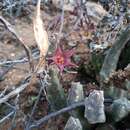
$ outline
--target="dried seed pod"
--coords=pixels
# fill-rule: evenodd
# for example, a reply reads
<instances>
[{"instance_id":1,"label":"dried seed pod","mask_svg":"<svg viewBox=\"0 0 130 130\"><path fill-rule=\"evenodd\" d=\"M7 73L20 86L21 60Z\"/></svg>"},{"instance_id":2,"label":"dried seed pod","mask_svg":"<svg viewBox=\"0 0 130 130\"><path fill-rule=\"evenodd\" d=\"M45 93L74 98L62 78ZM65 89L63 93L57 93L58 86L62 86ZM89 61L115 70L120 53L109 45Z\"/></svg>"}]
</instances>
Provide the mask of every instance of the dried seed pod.
<instances>
[{"instance_id":1,"label":"dried seed pod","mask_svg":"<svg viewBox=\"0 0 130 130\"><path fill-rule=\"evenodd\" d=\"M43 23L41 17L40 10L40 6L41 0L38 0L37 8L36 12L36 16L34 20L34 33L37 44L40 51L40 55L42 56L46 56L48 49L49 46L48 35L45 29L44 28Z\"/></svg>"},{"instance_id":2,"label":"dried seed pod","mask_svg":"<svg viewBox=\"0 0 130 130\"><path fill-rule=\"evenodd\" d=\"M48 51L49 45L48 35L45 29L44 30L44 26L41 18L40 10L40 6L41 0L38 0L37 8L36 11L36 15L33 23L34 33L35 39L37 44L40 51L40 57L39 62L37 66L35 71L39 72L38 73L42 72L45 66L45 57Z\"/></svg>"}]
</instances>

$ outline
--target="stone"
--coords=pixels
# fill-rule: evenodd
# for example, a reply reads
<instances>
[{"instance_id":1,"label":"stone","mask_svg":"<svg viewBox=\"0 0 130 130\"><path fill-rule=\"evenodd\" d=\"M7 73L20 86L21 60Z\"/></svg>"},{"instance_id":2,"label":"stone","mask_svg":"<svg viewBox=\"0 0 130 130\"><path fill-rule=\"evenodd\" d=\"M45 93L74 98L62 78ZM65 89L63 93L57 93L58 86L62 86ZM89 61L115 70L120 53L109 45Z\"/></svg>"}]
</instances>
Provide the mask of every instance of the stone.
<instances>
[{"instance_id":1,"label":"stone","mask_svg":"<svg viewBox=\"0 0 130 130\"><path fill-rule=\"evenodd\" d=\"M130 102L127 98L123 97L125 98L119 98L121 99L114 100L113 104L111 106L111 112L113 119L115 122L119 121L126 116L127 116L130 111Z\"/></svg>"},{"instance_id":2,"label":"stone","mask_svg":"<svg viewBox=\"0 0 130 130\"><path fill-rule=\"evenodd\" d=\"M103 91L94 90L94 91L90 93L88 97L86 97L85 102L85 110L84 117L87 118L87 119L90 124L103 123L106 121L106 118L104 110L104 95Z\"/></svg>"},{"instance_id":3,"label":"stone","mask_svg":"<svg viewBox=\"0 0 130 130\"><path fill-rule=\"evenodd\" d=\"M70 104L74 103L84 100L83 87L80 83L81 82L72 82L71 88L70 88L67 101L68 105L72 105Z\"/></svg>"},{"instance_id":4,"label":"stone","mask_svg":"<svg viewBox=\"0 0 130 130\"><path fill-rule=\"evenodd\" d=\"M80 122L78 118L75 118L71 116L67 122L66 126L65 126L64 130L82 130L82 127Z\"/></svg>"}]
</instances>

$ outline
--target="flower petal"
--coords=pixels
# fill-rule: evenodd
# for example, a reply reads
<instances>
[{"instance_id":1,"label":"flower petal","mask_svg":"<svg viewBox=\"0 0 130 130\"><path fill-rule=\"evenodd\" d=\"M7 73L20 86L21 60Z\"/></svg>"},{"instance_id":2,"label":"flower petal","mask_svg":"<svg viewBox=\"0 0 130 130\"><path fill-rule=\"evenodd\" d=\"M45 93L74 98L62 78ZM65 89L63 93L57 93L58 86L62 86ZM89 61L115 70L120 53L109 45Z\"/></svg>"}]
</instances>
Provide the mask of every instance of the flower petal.
<instances>
[{"instance_id":1,"label":"flower petal","mask_svg":"<svg viewBox=\"0 0 130 130\"><path fill-rule=\"evenodd\" d=\"M63 55L62 49L59 47L58 47L55 52L54 56L61 55Z\"/></svg>"},{"instance_id":2,"label":"flower petal","mask_svg":"<svg viewBox=\"0 0 130 130\"><path fill-rule=\"evenodd\" d=\"M69 67L72 66L77 67L77 65L71 62L71 57L74 53L74 50L71 50L63 51L62 48L58 47L55 52L53 57L52 58L53 62L57 65L61 73L62 73L65 67ZM58 61L58 58L60 61L60 58L63 58L63 62Z\"/></svg>"},{"instance_id":3,"label":"flower petal","mask_svg":"<svg viewBox=\"0 0 130 130\"><path fill-rule=\"evenodd\" d=\"M62 73L65 67L64 65L57 65L60 70L61 74Z\"/></svg>"},{"instance_id":4,"label":"flower petal","mask_svg":"<svg viewBox=\"0 0 130 130\"><path fill-rule=\"evenodd\" d=\"M70 61L70 59L67 59L64 64L64 66L70 66L73 67L71 66L77 67L78 67L78 66Z\"/></svg>"},{"instance_id":5,"label":"flower petal","mask_svg":"<svg viewBox=\"0 0 130 130\"><path fill-rule=\"evenodd\" d=\"M69 57L68 58L72 56L74 54L75 50L74 49L72 50L68 50L63 53L65 57Z\"/></svg>"}]
</instances>

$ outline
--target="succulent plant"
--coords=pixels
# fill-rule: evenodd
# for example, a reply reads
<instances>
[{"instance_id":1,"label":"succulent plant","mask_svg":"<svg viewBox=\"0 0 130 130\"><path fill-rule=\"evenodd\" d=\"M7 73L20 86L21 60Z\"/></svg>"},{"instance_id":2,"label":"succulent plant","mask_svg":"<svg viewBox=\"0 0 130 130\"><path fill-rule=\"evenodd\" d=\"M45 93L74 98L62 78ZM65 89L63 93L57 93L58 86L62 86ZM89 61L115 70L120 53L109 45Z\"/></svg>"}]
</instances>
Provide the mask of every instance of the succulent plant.
<instances>
[{"instance_id":1,"label":"succulent plant","mask_svg":"<svg viewBox=\"0 0 130 130\"><path fill-rule=\"evenodd\" d=\"M119 55L120 57L121 53L125 46L128 42L130 38L130 26L128 26L124 32L120 35L118 39L108 52L106 56L102 67L100 71L100 79L101 77L100 84L101 85L100 87L104 90L104 94L103 95L103 91L97 90L90 92L89 96L85 98L85 110L84 117L86 117L87 118L86 124L109 123L107 122L111 123L107 126L104 124L100 124L99 130L100 129L106 129L109 127L113 130L115 129L113 125L112 125L115 121L115 123L121 120L129 114L130 110L130 100L129 102L130 97L129 92L128 93L130 87L129 86L130 82L128 79L124 81L124 83L126 90L118 87L114 84L111 82L109 82L110 78L110 77L114 71L116 71L117 66L119 59ZM106 108L104 105L104 97L113 99L113 103L112 104L107 106ZM82 126L83 124L81 120L81 114L77 114L76 119L78 116L78 118L81 122ZM69 99L73 99L74 95L70 98L69 96ZM89 127L90 130L91 126L91 124ZM75 95L75 99L76 101L76 97ZM78 112L80 111L76 111L74 112Z\"/></svg>"},{"instance_id":2,"label":"succulent plant","mask_svg":"<svg viewBox=\"0 0 130 130\"><path fill-rule=\"evenodd\" d=\"M58 110L66 106L66 96L64 92L64 90L61 84L58 76L58 72L56 68L55 67L51 67L53 68L50 68L50 74L51 78L50 83L47 87L46 90L47 90L47 94L48 100L51 106L51 110L54 111Z\"/></svg>"}]
</instances>

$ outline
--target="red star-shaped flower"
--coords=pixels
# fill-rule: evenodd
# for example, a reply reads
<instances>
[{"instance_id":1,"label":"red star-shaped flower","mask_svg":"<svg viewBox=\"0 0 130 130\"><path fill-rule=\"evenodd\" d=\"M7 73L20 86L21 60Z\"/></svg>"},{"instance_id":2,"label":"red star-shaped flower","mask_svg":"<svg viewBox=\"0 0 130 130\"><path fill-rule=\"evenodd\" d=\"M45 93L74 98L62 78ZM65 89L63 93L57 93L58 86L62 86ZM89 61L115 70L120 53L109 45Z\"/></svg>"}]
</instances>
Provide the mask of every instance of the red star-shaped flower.
<instances>
[{"instance_id":1,"label":"red star-shaped flower","mask_svg":"<svg viewBox=\"0 0 130 130\"><path fill-rule=\"evenodd\" d=\"M54 62L58 67L60 70L60 72L63 72L64 68L67 67L73 66L76 67L76 64L72 63L71 61L71 57L74 53L74 50L68 50L64 51L59 47L58 47L55 52L53 57L51 59L53 60L53 64Z\"/></svg>"}]
</instances>

